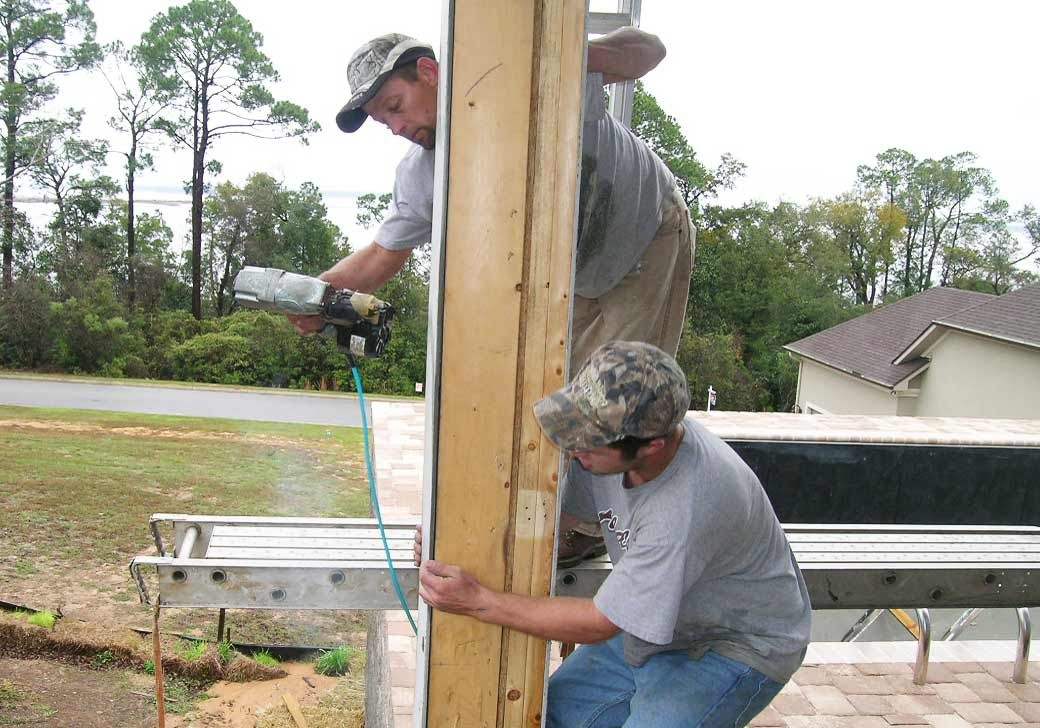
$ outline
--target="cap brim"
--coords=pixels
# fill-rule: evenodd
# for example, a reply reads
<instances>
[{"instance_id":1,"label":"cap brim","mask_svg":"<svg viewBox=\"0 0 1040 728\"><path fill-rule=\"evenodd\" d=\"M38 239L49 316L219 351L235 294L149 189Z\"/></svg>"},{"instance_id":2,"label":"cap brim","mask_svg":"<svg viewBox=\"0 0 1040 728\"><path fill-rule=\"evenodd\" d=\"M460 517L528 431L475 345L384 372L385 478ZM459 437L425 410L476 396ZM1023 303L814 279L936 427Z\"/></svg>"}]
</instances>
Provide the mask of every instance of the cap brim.
<instances>
[{"instance_id":1,"label":"cap brim","mask_svg":"<svg viewBox=\"0 0 1040 728\"><path fill-rule=\"evenodd\" d=\"M369 115L361 107L375 96L392 71L392 69L379 75L368 84L357 91L340 110L337 114L336 119L337 126L344 132L351 133L359 129Z\"/></svg>"},{"instance_id":2,"label":"cap brim","mask_svg":"<svg viewBox=\"0 0 1040 728\"><path fill-rule=\"evenodd\" d=\"M580 451L592 449L606 445L619 439L616 434L605 429L581 411L572 398L572 385L537 402L532 410L545 436L563 451Z\"/></svg>"},{"instance_id":3,"label":"cap brim","mask_svg":"<svg viewBox=\"0 0 1040 728\"><path fill-rule=\"evenodd\" d=\"M336 115L336 123L339 129L346 133L352 133L358 130L367 118L368 114L359 108L353 108L348 105L343 107Z\"/></svg>"}]
</instances>

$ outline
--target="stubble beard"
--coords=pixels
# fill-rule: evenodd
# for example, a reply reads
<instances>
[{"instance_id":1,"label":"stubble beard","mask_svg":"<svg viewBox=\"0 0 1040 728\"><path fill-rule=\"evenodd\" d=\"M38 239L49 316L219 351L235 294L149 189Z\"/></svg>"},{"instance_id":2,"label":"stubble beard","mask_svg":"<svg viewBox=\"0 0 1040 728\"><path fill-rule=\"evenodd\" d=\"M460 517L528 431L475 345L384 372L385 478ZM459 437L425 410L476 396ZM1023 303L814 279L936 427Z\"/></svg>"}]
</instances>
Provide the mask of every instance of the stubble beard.
<instances>
[{"instance_id":1,"label":"stubble beard","mask_svg":"<svg viewBox=\"0 0 1040 728\"><path fill-rule=\"evenodd\" d=\"M435 127L427 126L417 130L416 134L420 139L413 138L413 142L427 150L431 150L435 149L436 143L436 132Z\"/></svg>"}]
</instances>

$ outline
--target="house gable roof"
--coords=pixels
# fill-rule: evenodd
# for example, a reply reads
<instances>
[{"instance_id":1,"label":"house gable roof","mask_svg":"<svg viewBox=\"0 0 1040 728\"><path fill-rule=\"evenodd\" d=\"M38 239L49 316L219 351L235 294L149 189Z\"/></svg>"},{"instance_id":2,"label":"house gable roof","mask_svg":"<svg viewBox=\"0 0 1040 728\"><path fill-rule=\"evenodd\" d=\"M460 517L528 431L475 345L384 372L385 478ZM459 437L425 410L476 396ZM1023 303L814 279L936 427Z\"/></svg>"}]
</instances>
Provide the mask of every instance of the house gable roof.
<instances>
[{"instance_id":1,"label":"house gable roof","mask_svg":"<svg viewBox=\"0 0 1040 728\"><path fill-rule=\"evenodd\" d=\"M857 377L890 388L894 387L927 365L927 361L918 357L894 363L907 348L919 340L920 335L937 319L948 319L960 312L996 299L994 295L950 288L934 288L884 306L866 314L787 345L784 349Z\"/></svg>"},{"instance_id":2,"label":"house gable roof","mask_svg":"<svg viewBox=\"0 0 1040 728\"><path fill-rule=\"evenodd\" d=\"M944 317L940 317L896 358L895 364L921 357L947 330L951 329L1040 349L1040 285L1033 285L1016 290L983 302Z\"/></svg>"},{"instance_id":3,"label":"house gable roof","mask_svg":"<svg viewBox=\"0 0 1040 728\"><path fill-rule=\"evenodd\" d=\"M1040 347L1040 283L1012 291L987 302L936 320L936 324L1034 347Z\"/></svg>"}]
</instances>

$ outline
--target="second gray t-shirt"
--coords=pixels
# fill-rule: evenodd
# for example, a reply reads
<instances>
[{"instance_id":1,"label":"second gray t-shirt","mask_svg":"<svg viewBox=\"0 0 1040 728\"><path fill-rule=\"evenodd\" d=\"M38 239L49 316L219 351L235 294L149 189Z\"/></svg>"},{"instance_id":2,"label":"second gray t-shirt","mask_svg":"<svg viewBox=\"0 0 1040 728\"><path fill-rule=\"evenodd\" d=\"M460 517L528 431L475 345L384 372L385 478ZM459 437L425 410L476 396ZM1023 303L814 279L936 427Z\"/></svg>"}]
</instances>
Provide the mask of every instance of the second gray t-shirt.
<instances>
[{"instance_id":1,"label":"second gray t-shirt","mask_svg":"<svg viewBox=\"0 0 1040 728\"><path fill-rule=\"evenodd\" d=\"M600 523L614 568L593 599L598 609L625 633L626 661L639 666L655 653L668 650L686 650L696 658L710 649L750 666L777 681L785 682L800 665L810 636L811 608L806 588L785 535L757 477L729 446L696 422L686 420L684 438L673 460L662 474L647 483L626 489L622 475L597 476L572 466L564 489L563 510Z\"/></svg>"},{"instance_id":2,"label":"second gray t-shirt","mask_svg":"<svg viewBox=\"0 0 1040 728\"><path fill-rule=\"evenodd\" d=\"M588 298L597 298L613 288L637 265L661 225L663 201L675 186L674 176L645 143L606 112L603 96L602 74L594 73L586 77L575 279L575 294ZM391 206L374 239L388 250L402 250L429 243L432 232L434 173L434 151L415 146L406 154L397 167Z\"/></svg>"}]
</instances>

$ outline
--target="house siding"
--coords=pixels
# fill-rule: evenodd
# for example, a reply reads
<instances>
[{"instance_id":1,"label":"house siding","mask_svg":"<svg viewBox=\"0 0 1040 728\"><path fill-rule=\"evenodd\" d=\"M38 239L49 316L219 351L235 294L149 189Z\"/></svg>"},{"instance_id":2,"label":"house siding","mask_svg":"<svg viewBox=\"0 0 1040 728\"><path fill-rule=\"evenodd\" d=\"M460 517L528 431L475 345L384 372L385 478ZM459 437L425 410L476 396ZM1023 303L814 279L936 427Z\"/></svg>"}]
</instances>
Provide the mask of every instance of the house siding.
<instances>
[{"instance_id":1,"label":"house siding","mask_svg":"<svg viewBox=\"0 0 1040 728\"><path fill-rule=\"evenodd\" d=\"M885 390L830 368L802 359L800 364L799 405L802 411L807 411L806 406L808 402L833 414L895 415L900 414L897 410L897 398Z\"/></svg>"},{"instance_id":2,"label":"house siding","mask_svg":"<svg viewBox=\"0 0 1040 728\"><path fill-rule=\"evenodd\" d=\"M978 417L1028 419L1040 419L1040 351L956 331L952 331L939 341L929 354L932 363L924 376L914 414L919 416Z\"/></svg>"},{"instance_id":3,"label":"house siding","mask_svg":"<svg viewBox=\"0 0 1040 728\"><path fill-rule=\"evenodd\" d=\"M918 413L918 399L911 397L897 397L896 414L900 416L916 416Z\"/></svg>"}]
</instances>

